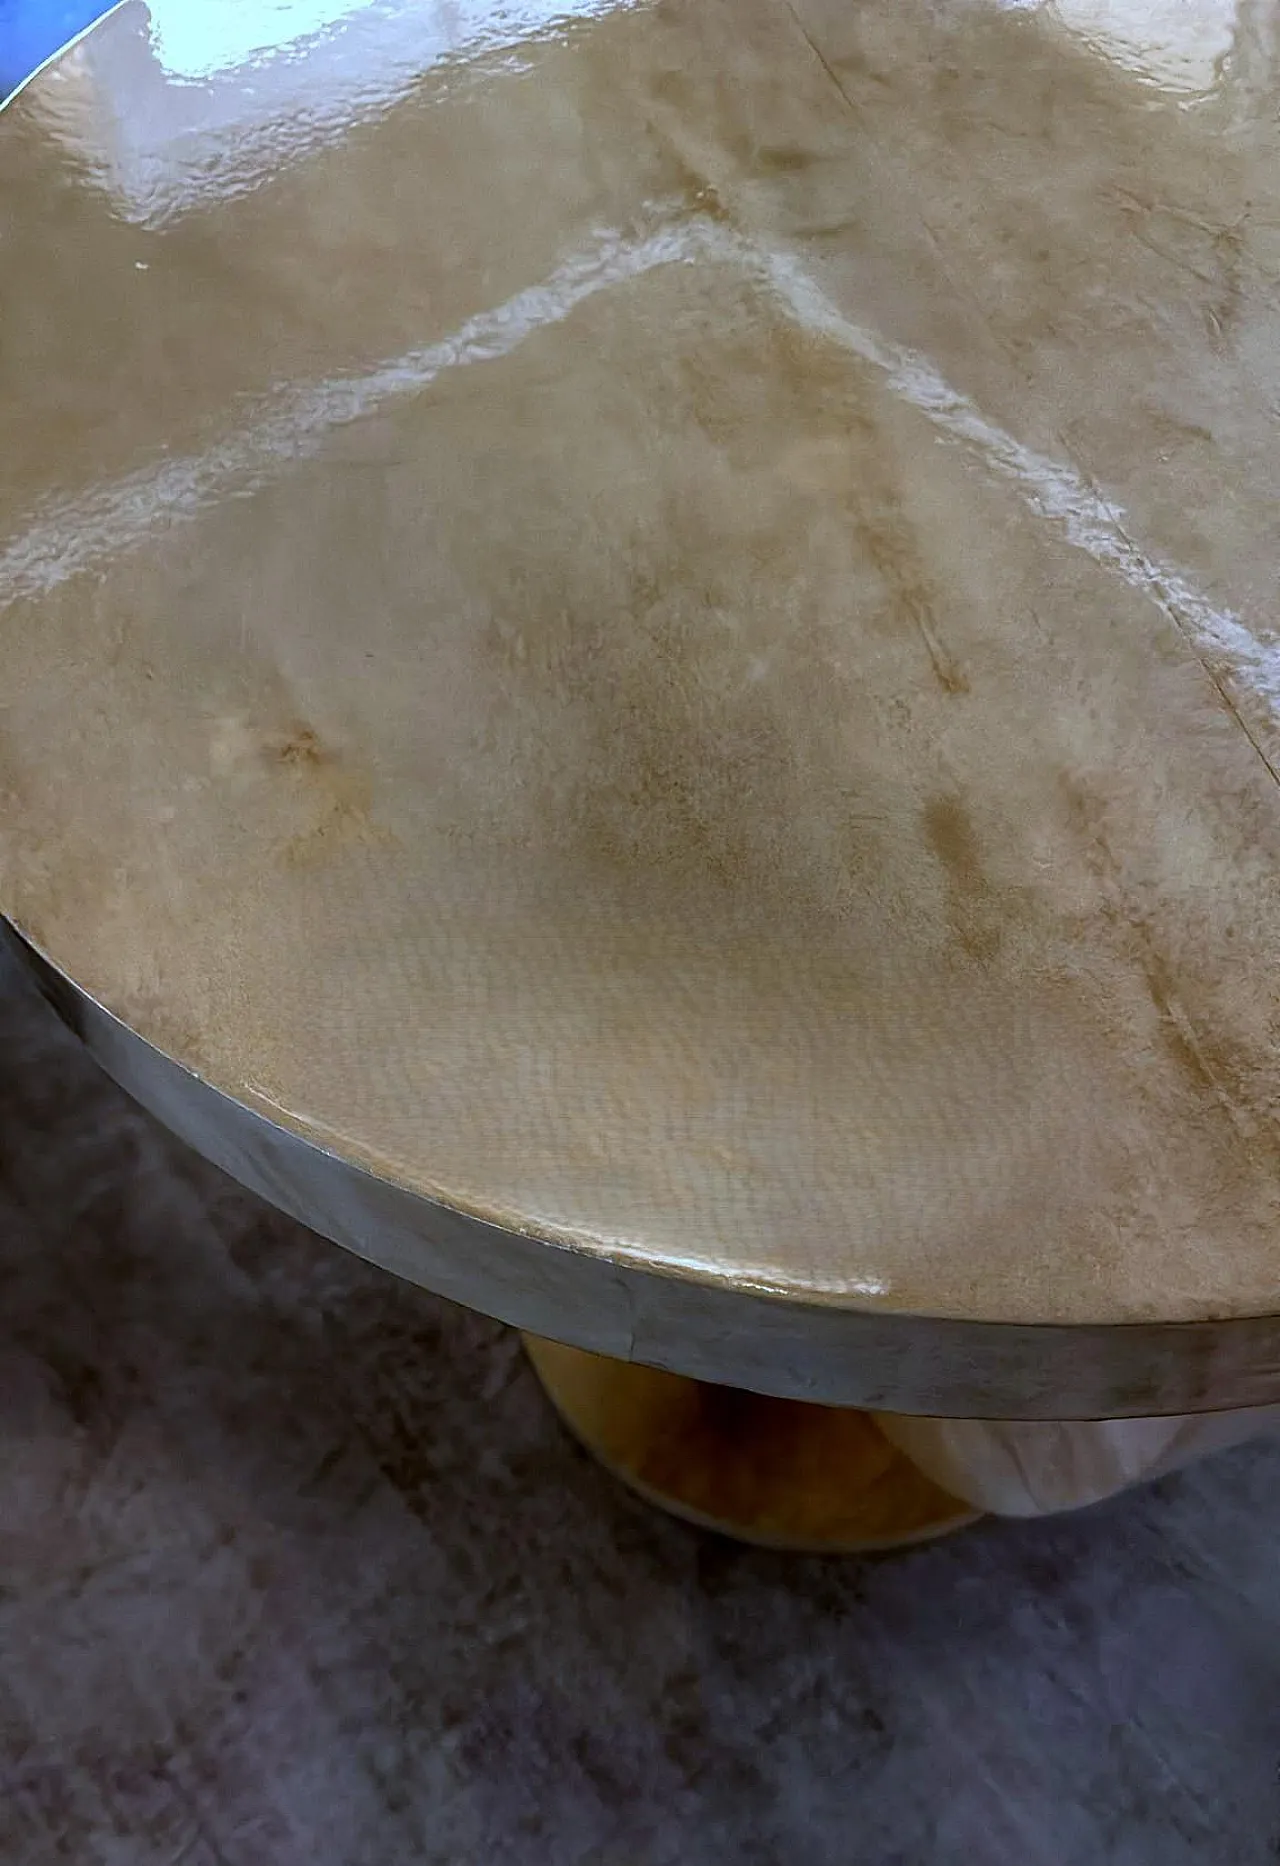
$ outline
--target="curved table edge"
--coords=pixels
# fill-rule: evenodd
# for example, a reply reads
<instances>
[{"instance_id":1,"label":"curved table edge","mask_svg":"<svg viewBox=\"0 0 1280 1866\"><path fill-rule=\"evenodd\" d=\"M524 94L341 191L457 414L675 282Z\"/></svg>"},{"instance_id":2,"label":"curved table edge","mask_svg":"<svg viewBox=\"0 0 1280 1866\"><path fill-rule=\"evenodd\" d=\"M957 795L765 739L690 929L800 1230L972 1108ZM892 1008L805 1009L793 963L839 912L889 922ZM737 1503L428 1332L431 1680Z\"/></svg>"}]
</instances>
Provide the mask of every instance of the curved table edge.
<instances>
[{"instance_id":1,"label":"curved table edge","mask_svg":"<svg viewBox=\"0 0 1280 1866\"><path fill-rule=\"evenodd\" d=\"M46 54L7 90L0 90L0 112L17 102L32 85L82 44L113 16L130 4L132 0L102 0L95 15Z\"/></svg>"},{"instance_id":2,"label":"curved table edge","mask_svg":"<svg viewBox=\"0 0 1280 1866\"><path fill-rule=\"evenodd\" d=\"M497 1226L441 1205L349 1162L243 1105L149 1043L95 1000L1 916L0 955L10 954L62 1020L120 1087L175 1135L246 1188L322 1236L406 1280L526 1332L712 1382L787 1398L901 1413L1032 1420L1110 1418L1237 1409L1280 1401L1280 1314L1183 1322L1071 1325L973 1321L842 1307L672 1274Z\"/></svg>"}]
</instances>

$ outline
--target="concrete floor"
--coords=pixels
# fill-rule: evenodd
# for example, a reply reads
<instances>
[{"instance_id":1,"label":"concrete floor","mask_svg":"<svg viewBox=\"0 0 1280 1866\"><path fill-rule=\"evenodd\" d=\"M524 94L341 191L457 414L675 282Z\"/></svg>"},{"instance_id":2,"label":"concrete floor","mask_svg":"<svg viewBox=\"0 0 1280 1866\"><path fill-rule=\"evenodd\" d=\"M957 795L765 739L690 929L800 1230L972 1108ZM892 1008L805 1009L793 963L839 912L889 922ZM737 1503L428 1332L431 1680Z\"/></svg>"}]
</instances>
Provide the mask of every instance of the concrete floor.
<instances>
[{"instance_id":1,"label":"concrete floor","mask_svg":"<svg viewBox=\"0 0 1280 1866\"><path fill-rule=\"evenodd\" d=\"M1274 1866L1280 1851L1280 1446L1248 1448L1091 1513L1032 1525L987 1524L948 1543L882 1562L807 1560L745 1551L648 1512L567 1443L506 1332L381 1275L270 1213L156 1131L12 980L0 977L0 1861L11 1866L743 1866Z\"/></svg>"}]
</instances>

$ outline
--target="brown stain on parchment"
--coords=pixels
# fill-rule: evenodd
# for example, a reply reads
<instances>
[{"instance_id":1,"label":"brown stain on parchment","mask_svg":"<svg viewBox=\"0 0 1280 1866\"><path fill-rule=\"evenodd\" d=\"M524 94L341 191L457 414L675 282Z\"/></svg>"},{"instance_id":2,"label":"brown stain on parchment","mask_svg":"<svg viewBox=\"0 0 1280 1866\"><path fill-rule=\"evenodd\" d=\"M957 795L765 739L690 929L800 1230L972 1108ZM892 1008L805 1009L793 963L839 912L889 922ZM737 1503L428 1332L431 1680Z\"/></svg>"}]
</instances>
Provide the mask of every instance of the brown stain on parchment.
<instances>
[{"instance_id":1,"label":"brown stain on parchment","mask_svg":"<svg viewBox=\"0 0 1280 1866\"><path fill-rule=\"evenodd\" d=\"M286 840L281 857L288 867L311 867L352 843L388 841L391 833L371 820L372 786L371 779L324 741L313 726L303 721L294 721L279 737L265 741L264 754L268 765L284 774L306 800L313 817L309 826Z\"/></svg>"}]
</instances>

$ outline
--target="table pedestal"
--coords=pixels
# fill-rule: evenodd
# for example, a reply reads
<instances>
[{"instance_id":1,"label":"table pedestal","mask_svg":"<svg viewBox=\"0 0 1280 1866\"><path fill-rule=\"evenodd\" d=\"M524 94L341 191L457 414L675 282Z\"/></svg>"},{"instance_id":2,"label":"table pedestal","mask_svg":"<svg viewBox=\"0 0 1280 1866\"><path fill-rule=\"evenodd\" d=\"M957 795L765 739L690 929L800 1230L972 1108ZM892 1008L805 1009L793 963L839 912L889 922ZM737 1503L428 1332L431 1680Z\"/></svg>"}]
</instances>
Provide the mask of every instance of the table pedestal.
<instances>
[{"instance_id":1,"label":"table pedestal","mask_svg":"<svg viewBox=\"0 0 1280 1866\"><path fill-rule=\"evenodd\" d=\"M977 1512L940 1489L889 1444L866 1413L757 1395L586 1352L526 1334L523 1345L543 1385L569 1429L607 1468L646 1499L701 1526L753 1543L812 1552L853 1552L895 1548L948 1533L976 1519Z\"/></svg>"}]
</instances>

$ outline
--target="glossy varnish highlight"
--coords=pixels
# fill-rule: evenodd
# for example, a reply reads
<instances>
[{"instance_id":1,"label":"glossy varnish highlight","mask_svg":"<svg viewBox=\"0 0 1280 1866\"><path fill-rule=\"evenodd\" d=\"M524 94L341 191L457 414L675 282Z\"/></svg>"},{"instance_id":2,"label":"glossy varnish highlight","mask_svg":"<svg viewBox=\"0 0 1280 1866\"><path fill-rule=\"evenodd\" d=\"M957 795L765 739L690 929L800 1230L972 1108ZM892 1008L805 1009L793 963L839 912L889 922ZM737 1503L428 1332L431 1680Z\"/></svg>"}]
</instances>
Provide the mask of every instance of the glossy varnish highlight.
<instances>
[{"instance_id":1,"label":"glossy varnish highlight","mask_svg":"<svg viewBox=\"0 0 1280 1866\"><path fill-rule=\"evenodd\" d=\"M437 66L391 105L242 173L230 146L189 199L129 194L104 153L111 111L142 83L140 23L126 9L6 112L0 411L0 905L109 1009L218 1086L359 1164L481 1216L640 1264L813 1301L984 1321L1116 1322L1258 1315L1277 1307L1280 664L1275 619L1280 181L1273 81L1240 51L1202 96L1164 90L1042 12L701 0L587 17L510 52Z\"/></svg>"}]
</instances>

